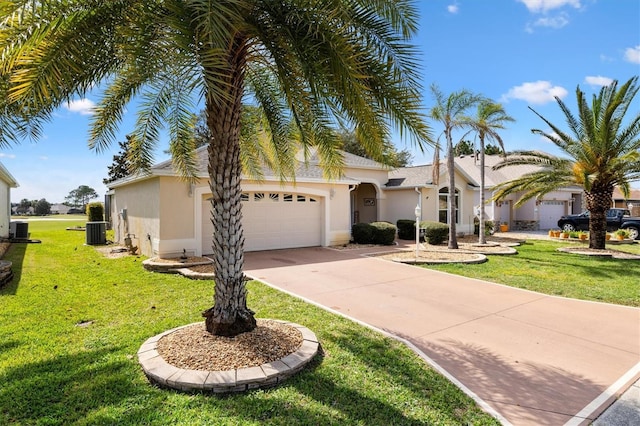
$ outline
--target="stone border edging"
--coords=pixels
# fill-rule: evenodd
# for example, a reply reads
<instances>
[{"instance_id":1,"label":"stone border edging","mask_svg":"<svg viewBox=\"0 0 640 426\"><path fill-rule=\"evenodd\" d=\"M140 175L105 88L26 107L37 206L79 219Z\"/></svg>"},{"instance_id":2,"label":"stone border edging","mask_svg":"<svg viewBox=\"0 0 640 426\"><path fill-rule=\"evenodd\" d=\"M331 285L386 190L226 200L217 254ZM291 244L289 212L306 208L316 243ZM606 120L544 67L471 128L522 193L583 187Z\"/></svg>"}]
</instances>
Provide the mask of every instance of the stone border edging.
<instances>
[{"instance_id":1,"label":"stone border edging","mask_svg":"<svg viewBox=\"0 0 640 426\"><path fill-rule=\"evenodd\" d=\"M143 267L147 270L151 272L172 273L176 273L177 269L187 268L191 266L208 265L213 264L213 260L206 257L202 257L202 259L208 259L206 260L191 262L181 262L177 260L175 262L163 261L164 262L157 261L158 257L154 257L144 260L142 263Z\"/></svg>"},{"instance_id":2,"label":"stone border edging","mask_svg":"<svg viewBox=\"0 0 640 426\"><path fill-rule=\"evenodd\" d=\"M410 264L414 265L427 264L476 264L487 262L488 259L486 255L479 253L466 252L461 254L471 255L474 258L468 259L463 259L459 260L455 259L440 260L434 259L410 259L394 258L390 260L399 263Z\"/></svg>"},{"instance_id":3,"label":"stone border edging","mask_svg":"<svg viewBox=\"0 0 640 426\"><path fill-rule=\"evenodd\" d=\"M183 328L202 323L193 323L166 331L148 339L143 343L137 353L139 362L145 374L150 381L160 386L186 392L196 391L218 393L242 392L253 389L272 387L277 385L301 370L311 361L318 352L320 344L315 334L304 326L286 321L276 320L270 320L294 327L299 330L304 340L298 350L278 360L258 366L224 371L209 371L181 369L166 362L157 351L157 344L161 338Z\"/></svg>"}]
</instances>

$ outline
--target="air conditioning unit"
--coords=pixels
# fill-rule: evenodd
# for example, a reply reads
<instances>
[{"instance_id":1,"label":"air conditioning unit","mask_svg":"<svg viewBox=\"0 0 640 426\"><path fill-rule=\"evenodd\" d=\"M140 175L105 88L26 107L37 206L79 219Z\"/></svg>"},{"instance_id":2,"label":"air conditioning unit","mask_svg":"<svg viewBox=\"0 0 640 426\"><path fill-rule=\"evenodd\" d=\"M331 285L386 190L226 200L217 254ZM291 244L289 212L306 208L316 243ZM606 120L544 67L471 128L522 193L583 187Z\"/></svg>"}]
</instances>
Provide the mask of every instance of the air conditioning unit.
<instances>
[{"instance_id":1,"label":"air conditioning unit","mask_svg":"<svg viewBox=\"0 0 640 426\"><path fill-rule=\"evenodd\" d=\"M10 237L16 239L29 239L28 226L28 222L12 221L10 224Z\"/></svg>"},{"instance_id":2,"label":"air conditioning unit","mask_svg":"<svg viewBox=\"0 0 640 426\"><path fill-rule=\"evenodd\" d=\"M103 221L98 222L86 222L86 245L101 245L106 244L106 228L107 222Z\"/></svg>"}]
</instances>

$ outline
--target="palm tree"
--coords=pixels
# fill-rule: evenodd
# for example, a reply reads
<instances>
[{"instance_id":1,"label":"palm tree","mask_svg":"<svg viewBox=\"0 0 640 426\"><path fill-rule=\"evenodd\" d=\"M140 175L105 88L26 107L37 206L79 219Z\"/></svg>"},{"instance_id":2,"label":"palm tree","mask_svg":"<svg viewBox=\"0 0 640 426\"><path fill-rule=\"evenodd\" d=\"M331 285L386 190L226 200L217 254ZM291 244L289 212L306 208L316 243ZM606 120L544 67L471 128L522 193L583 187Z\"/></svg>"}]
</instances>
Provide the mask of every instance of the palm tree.
<instances>
[{"instance_id":1,"label":"palm tree","mask_svg":"<svg viewBox=\"0 0 640 426\"><path fill-rule=\"evenodd\" d=\"M293 177L295 152L300 146L307 155L316 148L328 178L339 175L342 162L338 138L332 128L336 123L351 125L372 155L380 153L393 125L421 146L429 137L429 130L420 112L419 72L409 40L416 30L416 9L412 1L290 0L139 0L40 2L20 0L0 6L0 45L2 49L0 77L10 83L7 92L13 110L28 112L28 121L38 123L50 118L58 106L99 86L104 94L95 113L90 132L90 147L99 151L111 144L126 107L133 98L142 100L131 145L134 169L149 169L163 122L170 133L170 148L175 166L186 179L195 179L193 112L203 103L211 136L208 145L212 221L216 230L213 240L215 276L214 306L203 312L207 330L213 334L232 336L255 328L254 312L247 308L243 269L244 256L240 182L242 168L257 171L261 162L276 168L281 177ZM251 123L258 131L246 136L242 104L251 104L261 115Z\"/></svg>"},{"instance_id":2,"label":"palm tree","mask_svg":"<svg viewBox=\"0 0 640 426\"><path fill-rule=\"evenodd\" d=\"M455 180L453 142L452 131L471 127L472 119L465 114L467 111L481 101L481 97L466 90L462 90L452 93L446 97L434 83L431 87L431 91L435 101L435 105L430 109L428 114L431 119L441 122L444 127L443 133L446 139L448 181L448 194L447 205L449 229L448 249L457 249L458 245L456 235L456 213ZM434 157L434 171L439 169L439 142L436 146ZM440 174L436 172L436 182Z\"/></svg>"},{"instance_id":3,"label":"palm tree","mask_svg":"<svg viewBox=\"0 0 640 426\"><path fill-rule=\"evenodd\" d=\"M582 187L585 193L586 207L590 213L589 230L590 234L589 247L595 249L604 249L606 238L606 211L612 206L612 192L618 186L627 197L631 182L640 180L640 113L636 113L626 125L625 115L638 91L638 77L634 76L619 88L617 80L602 88L598 95L594 94L590 106L579 85L576 90L578 113L577 118L562 101L556 97L557 102L565 116L570 133L564 131L530 108L539 117L550 127L552 134L538 129L532 129L533 133L541 135L557 146L569 158L562 158L534 151L517 151L507 156L496 168L522 164L539 166L539 170L525 175L518 179L500 185L494 199L500 199L511 193L523 192L516 205L521 205L529 199L540 197L559 188L576 185Z\"/></svg>"},{"instance_id":4,"label":"palm tree","mask_svg":"<svg viewBox=\"0 0 640 426\"><path fill-rule=\"evenodd\" d=\"M504 128L504 123L514 121L514 119L508 115L501 104L488 100L484 100L478 104L476 116L472 121L471 126L478 136L480 144L480 201L479 236L479 244L486 244L485 225L485 140L492 140L498 143L500 148L504 153L504 145L502 139L497 131Z\"/></svg>"}]
</instances>

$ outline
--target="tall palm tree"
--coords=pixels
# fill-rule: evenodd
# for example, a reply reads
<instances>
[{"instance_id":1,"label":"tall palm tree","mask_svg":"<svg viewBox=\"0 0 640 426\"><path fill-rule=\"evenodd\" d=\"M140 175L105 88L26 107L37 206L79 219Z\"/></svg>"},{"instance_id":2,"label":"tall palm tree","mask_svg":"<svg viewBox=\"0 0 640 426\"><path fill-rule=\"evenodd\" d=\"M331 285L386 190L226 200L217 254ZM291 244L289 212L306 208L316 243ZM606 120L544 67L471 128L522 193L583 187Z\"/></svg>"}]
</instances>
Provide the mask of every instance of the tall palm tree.
<instances>
[{"instance_id":1,"label":"tall palm tree","mask_svg":"<svg viewBox=\"0 0 640 426\"><path fill-rule=\"evenodd\" d=\"M443 133L446 140L448 183L448 194L447 205L449 229L448 249L458 249L456 233L456 214L455 179L453 143L453 131L471 127L472 119L466 115L469 109L473 107L483 98L467 90L462 90L454 92L446 97L436 84L431 85L432 94L435 101L435 105L429 109L428 116L432 119L441 123L444 127ZM434 170L439 170L439 145L437 143L434 156ZM436 178L439 178L439 173L437 172Z\"/></svg>"},{"instance_id":2,"label":"tall palm tree","mask_svg":"<svg viewBox=\"0 0 640 426\"><path fill-rule=\"evenodd\" d=\"M486 244L485 227L485 140L492 140L498 143L500 148L504 153L504 145L498 131L505 128L503 123L515 121L512 117L507 114L502 105L487 99L482 101L478 105L476 115L473 119L470 125L477 134L480 144L480 201L479 236L479 244Z\"/></svg>"},{"instance_id":3,"label":"tall palm tree","mask_svg":"<svg viewBox=\"0 0 640 426\"><path fill-rule=\"evenodd\" d=\"M333 127L338 123L352 126L371 155L382 152L383 143L396 126L420 146L429 139L429 129L419 111L421 104L415 50L409 43L417 24L416 8L412 0L322 0L311 2L307 0L79 0L51 1L14 0L0 2L1 77L9 79L9 102L28 112L30 121L40 122L51 117L56 107L76 96L83 96L97 85L105 89L90 128L90 147L100 150L111 144L128 103L133 99L143 99L131 145L134 168L148 170L163 122L171 135L170 148L175 166L186 178L195 179L193 116L199 102L203 103L211 136L208 146L212 222L216 231L213 237L215 288L214 305L203 313L207 330L214 334L232 336L255 328L254 314L247 306L243 272L244 240L241 218L241 170L261 162L277 167L281 177L293 177L295 151L301 146L306 155L316 148L328 178L339 175L342 161ZM259 129L261 137L243 135L243 102L259 109L261 119L253 123Z\"/></svg>"},{"instance_id":4,"label":"tall palm tree","mask_svg":"<svg viewBox=\"0 0 640 426\"><path fill-rule=\"evenodd\" d=\"M501 184L494 199L500 199L511 193L523 192L516 205L520 205L529 199L540 197L559 188L576 185L585 191L586 207L590 213L589 230L590 234L589 247L595 249L604 249L606 237L606 211L612 206L612 192L618 186L626 197L629 193L630 183L640 180L640 113L636 111L627 123L625 116L638 91L638 76L634 76L619 88L617 80L602 88L597 95L593 95L590 106L584 93L578 85L576 92L578 114L577 118L557 96L557 102L565 116L569 132L563 130L530 108L539 117L548 125L552 132L532 129L533 133L541 135L557 146L568 158L558 157L534 151L518 151L508 155L496 168L522 164L539 166L539 170L525 175L515 180Z\"/></svg>"}]
</instances>

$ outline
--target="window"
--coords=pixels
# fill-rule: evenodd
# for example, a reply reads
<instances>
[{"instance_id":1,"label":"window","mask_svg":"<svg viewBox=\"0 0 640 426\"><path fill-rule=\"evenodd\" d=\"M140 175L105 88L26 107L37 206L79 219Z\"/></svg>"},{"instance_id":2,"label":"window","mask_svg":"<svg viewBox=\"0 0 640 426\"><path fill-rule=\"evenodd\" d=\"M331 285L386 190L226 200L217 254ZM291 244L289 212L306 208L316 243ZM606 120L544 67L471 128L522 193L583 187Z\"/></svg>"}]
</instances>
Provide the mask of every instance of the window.
<instances>
[{"instance_id":1,"label":"window","mask_svg":"<svg viewBox=\"0 0 640 426\"><path fill-rule=\"evenodd\" d=\"M264 200L265 196L265 194L263 193L254 193L254 201L257 202Z\"/></svg>"},{"instance_id":2,"label":"window","mask_svg":"<svg viewBox=\"0 0 640 426\"><path fill-rule=\"evenodd\" d=\"M309 197L309 202L313 203L318 201L314 198Z\"/></svg>"},{"instance_id":3,"label":"window","mask_svg":"<svg viewBox=\"0 0 640 426\"><path fill-rule=\"evenodd\" d=\"M444 223L449 223L448 212L448 203L449 191L447 186L439 190L438 211L438 218L439 222ZM459 221L459 192L456 188L454 197L455 215L455 222L458 223Z\"/></svg>"},{"instance_id":4,"label":"window","mask_svg":"<svg viewBox=\"0 0 640 426\"><path fill-rule=\"evenodd\" d=\"M283 201L286 202L293 202L293 195L291 194L283 194Z\"/></svg>"},{"instance_id":5,"label":"window","mask_svg":"<svg viewBox=\"0 0 640 426\"><path fill-rule=\"evenodd\" d=\"M306 202L306 197L303 195L297 195L297 202Z\"/></svg>"},{"instance_id":6,"label":"window","mask_svg":"<svg viewBox=\"0 0 640 426\"><path fill-rule=\"evenodd\" d=\"M279 200L279 194L277 193L270 193L269 195L269 199L272 201L278 202Z\"/></svg>"}]
</instances>

